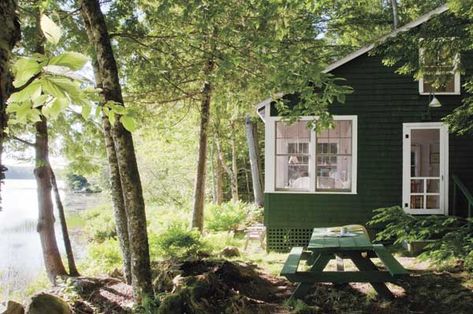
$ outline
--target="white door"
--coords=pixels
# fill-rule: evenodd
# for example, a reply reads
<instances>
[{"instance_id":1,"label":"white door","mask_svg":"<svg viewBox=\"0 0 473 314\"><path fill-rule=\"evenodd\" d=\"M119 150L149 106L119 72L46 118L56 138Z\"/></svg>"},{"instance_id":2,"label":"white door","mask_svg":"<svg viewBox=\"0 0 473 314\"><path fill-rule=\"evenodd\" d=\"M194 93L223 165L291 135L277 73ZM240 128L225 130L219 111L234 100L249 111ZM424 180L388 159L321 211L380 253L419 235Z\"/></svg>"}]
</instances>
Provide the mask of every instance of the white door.
<instances>
[{"instance_id":1,"label":"white door","mask_svg":"<svg viewBox=\"0 0 473 314\"><path fill-rule=\"evenodd\" d=\"M448 129L443 123L403 123L403 207L406 212L413 214L448 214Z\"/></svg>"}]
</instances>

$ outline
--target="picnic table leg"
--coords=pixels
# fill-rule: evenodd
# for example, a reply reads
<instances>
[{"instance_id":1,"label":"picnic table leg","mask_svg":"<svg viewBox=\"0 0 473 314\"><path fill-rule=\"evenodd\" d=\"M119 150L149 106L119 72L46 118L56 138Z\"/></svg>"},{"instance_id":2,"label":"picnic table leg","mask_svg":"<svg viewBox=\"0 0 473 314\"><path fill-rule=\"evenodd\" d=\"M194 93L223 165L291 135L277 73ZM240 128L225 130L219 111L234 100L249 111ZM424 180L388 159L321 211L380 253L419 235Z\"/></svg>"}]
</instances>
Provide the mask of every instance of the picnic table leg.
<instances>
[{"instance_id":1,"label":"picnic table leg","mask_svg":"<svg viewBox=\"0 0 473 314\"><path fill-rule=\"evenodd\" d=\"M310 269L311 272L316 272L321 271L325 268L328 263L332 258L331 254L320 254L312 259L316 261L315 262ZM299 283L292 296L291 295L291 299L298 298L296 299L301 299L306 295L313 284L314 283L307 283L303 282L305 283Z\"/></svg>"},{"instance_id":2,"label":"picnic table leg","mask_svg":"<svg viewBox=\"0 0 473 314\"><path fill-rule=\"evenodd\" d=\"M350 256L353 262L360 271L365 271L378 270L375 264L371 261L369 257L362 257L360 253L351 253ZM395 297L392 293L387 287L385 283L379 282L373 283L375 282L370 282L370 283L378 294L383 297L387 299L392 299Z\"/></svg>"}]
</instances>

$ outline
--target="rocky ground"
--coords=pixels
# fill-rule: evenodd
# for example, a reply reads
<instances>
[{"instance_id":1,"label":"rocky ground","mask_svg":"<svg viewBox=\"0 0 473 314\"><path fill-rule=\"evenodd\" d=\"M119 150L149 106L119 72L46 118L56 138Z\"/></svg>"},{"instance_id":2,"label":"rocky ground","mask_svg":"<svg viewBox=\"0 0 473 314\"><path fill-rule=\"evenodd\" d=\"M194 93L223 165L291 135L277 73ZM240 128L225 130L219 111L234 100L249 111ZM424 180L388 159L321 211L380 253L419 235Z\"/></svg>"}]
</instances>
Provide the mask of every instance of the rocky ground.
<instances>
[{"instance_id":1,"label":"rocky ground","mask_svg":"<svg viewBox=\"0 0 473 314\"><path fill-rule=\"evenodd\" d=\"M154 287L160 301L159 313L456 313L472 313L473 305L473 279L472 275L455 268L447 272L435 272L428 269L427 264L416 263L414 259L404 259L400 260L412 274L397 285L388 285L395 294L397 299L390 301L379 299L368 284L353 284L345 285L317 284L303 302L287 302L295 286L284 279L267 274L256 266L241 262L218 260L203 260L179 262L169 261L154 263ZM61 299L54 298L53 307L44 312L34 310L41 306L45 306L46 297L42 294L33 298L27 309L27 313L68 313L67 310L73 313L130 313L132 309L132 288L116 278L90 278L82 277L47 292ZM68 304L65 309L61 300L65 300Z\"/></svg>"}]
</instances>

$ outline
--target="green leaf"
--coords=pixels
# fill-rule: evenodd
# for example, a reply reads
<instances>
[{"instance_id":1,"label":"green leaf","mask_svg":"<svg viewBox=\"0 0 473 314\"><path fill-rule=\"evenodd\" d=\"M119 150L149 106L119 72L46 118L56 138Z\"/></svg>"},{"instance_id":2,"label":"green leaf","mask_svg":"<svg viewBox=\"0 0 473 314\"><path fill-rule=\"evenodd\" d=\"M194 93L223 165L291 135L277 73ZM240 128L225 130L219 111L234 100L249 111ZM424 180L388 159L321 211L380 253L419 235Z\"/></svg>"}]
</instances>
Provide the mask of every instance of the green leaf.
<instances>
[{"instance_id":1,"label":"green leaf","mask_svg":"<svg viewBox=\"0 0 473 314\"><path fill-rule=\"evenodd\" d=\"M80 53L74 52L66 52L51 58L49 62L50 65L54 65L63 66L70 68L72 70L76 71L82 69L89 59L88 57Z\"/></svg>"},{"instance_id":2,"label":"green leaf","mask_svg":"<svg viewBox=\"0 0 473 314\"><path fill-rule=\"evenodd\" d=\"M43 77L41 80L41 84L44 92L47 93L52 96L62 98L66 97L66 94L65 94L62 86L58 86L55 81L52 77Z\"/></svg>"},{"instance_id":3,"label":"green leaf","mask_svg":"<svg viewBox=\"0 0 473 314\"><path fill-rule=\"evenodd\" d=\"M49 42L55 45L58 43L62 35L62 32L55 22L54 22L47 16L42 14L40 22L41 29L44 35Z\"/></svg>"},{"instance_id":4,"label":"green leaf","mask_svg":"<svg viewBox=\"0 0 473 314\"><path fill-rule=\"evenodd\" d=\"M40 63L38 63L35 59L29 58L19 58L13 66L15 74L15 79L13 83L14 86L17 87L24 85L29 79L41 71L42 67Z\"/></svg>"},{"instance_id":5,"label":"green leaf","mask_svg":"<svg viewBox=\"0 0 473 314\"><path fill-rule=\"evenodd\" d=\"M88 102L84 102L82 105L82 107L81 114L84 119L88 119L90 115L92 108L90 103Z\"/></svg>"},{"instance_id":6,"label":"green leaf","mask_svg":"<svg viewBox=\"0 0 473 314\"><path fill-rule=\"evenodd\" d=\"M120 121L123 124L124 128L130 132L132 132L136 130L137 129L137 125L136 121L133 117L129 116L121 116Z\"/></svg>"},{"instance_id":7,"label":"green leaf","mask_svg":"<svg viewBox=\"0 0 473 314\"><path fill-rule=\"evenodd\" d=\"M54 100L42 108L42 113L47 117L50 119L56 119L63 110L67 108L69 104L69 100L66 98L55 98Z\"/></svg>"},{"instance_id":8,"label":"green leaf","mask_svg":"<svg viewBox=\"0 0 473 314\"><path fill-rule=\"evenodd\" d=\"M116 116L114 112L113 111L109 111L108 113L108 117L110 122L112 126L115 124L116 120Z\"/></svg>"},{"instance_id":9,"label":"green leaf","mask_svg":"<svg viewBox=\"0 0 473 314\"><path fill-rule=\"evenodd\" d=\"M41 89L42 91L41 85L39 81L34 81L22 90L18 92L14 93L10 96L9 101L11 103L20 102L24 102L31 99L35 99L41 95Z\"/></svg>"},{"instance_id":10,"label":"green leaf","mask_svg":"<svg viewBox=\"0 0 473 314\"><path fill-rule=\"evenodd\" d=\"M48 100L52 96L43 94L38 97L34 99L33 100L33 108L37 108L43 106Z\"/></svg>"}]
</instances>

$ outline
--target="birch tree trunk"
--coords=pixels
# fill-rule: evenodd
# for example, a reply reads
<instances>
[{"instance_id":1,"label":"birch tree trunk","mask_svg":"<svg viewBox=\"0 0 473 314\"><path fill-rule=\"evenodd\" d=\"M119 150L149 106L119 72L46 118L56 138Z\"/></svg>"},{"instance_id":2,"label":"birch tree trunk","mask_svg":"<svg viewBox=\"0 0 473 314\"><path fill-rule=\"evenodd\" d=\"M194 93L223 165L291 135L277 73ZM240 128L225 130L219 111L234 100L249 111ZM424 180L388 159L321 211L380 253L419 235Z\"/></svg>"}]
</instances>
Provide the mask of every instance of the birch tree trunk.
<instances>
[{"instance_id":1,"label":"birch tree trunk","mask_svg":"<svg viewBox=\"0 0 473 314\"><path fill-rule=\"evenodd\" d=\"M51 194L52 190L50 165L49 160L49 144L47 118L41 115L41 120L35 123L35 128L36 132L35 137L35 166L34 173L37 185L38 208L39 216L37 226L37 230L40 236L44 261L47 274L50 281L55 285L57 276L65 276L67 273L62 262L57 243L54 225L55 221L54 214L54 207ZM35 11L36 19L36 47L35 52L44 54L44 44L45 38L40 27L40 14L39 9Z\"/></svg>"},{"instance_id":2,"label":"birch tree trunk","mask_svg":"<svg viewBox=\"0 0 473 314\"><path fill-rule=\"evenodd\" d=\"M140 177L131 133L126 130L118 120L112 128L113 141L114 141L126 211L131 257L132 282L134 295L137 302L141 302L146 297L153 297L153 292L151 282L151 276L145 207L144 202ZM93 34L93 43L103 88L103 95L106 101L113 101L123 105L123 100L117 67L104 17L98 0L80 0L81 10L84 20L88 20L89 31Z\"/></svg>"},{"instance_id":3,"label":"birch tree trunk","mask_svg":"<svg viewBox=\"0 0 473 314\"><path fill-rule=\"evenodd\" d=\"M49 164L51 183L53 190L58 211L59 217L62 233L66 254L68 262L69 274L71 276L76 277L80 275L77 269L75 262L71 243L68 230L64 209L59 192L59 191L54 171Z\"/></svg>"},{"instance_id":4,"label":"birch tree trunk","mask_svg":"<svg viewBox=\"0 0 473 314\"><path fill-rule=\"evenodd\" d=\"M3 148L3 143L5 136L5 130L7 126L7 118L6 111L7 101L10 95L12 87L12 79L10 71L11 53L12 50L21 37L20 26L16 12L17 8L16 0L2 0L0 3L0 80L0 193L1 191L1 182L5 177L4 173L6 169L2 162ZM0 203L1 201L1 193L0 195Z\"/></svg>"},{"instance_id":5,"label":"birch tree trunk","mask_svg":"<svg viewBox=\"0 0 473 314\"><path fill-rule=\"evenodd\" d=\"M395 31L398 27L399 22L398 9L398 5L397 0L391 0L392 9L393 13L393 28Z\"/></svg>"},{"instance_id":6,"label":"birch tree trunk","mask_svg":"<svg viewBox=\"0 0 473 314\"><path fill-rule=\"evenodd\" d=\"M208 134L208 129L210 114L210 107L212 88L210 81L205 81L202 91L202 98L200 112L200 122L199 141L198 152L197 169L194 188L193 205L193 211L191 224L191 228L196 228L201 232L203 231L204 215L205 188L206 172ZM209 60L206 65L205 72L207 78L213 70L214 64L213 60Z\"/></svg>"},{"instance_id":7,"label":"birch tree trunk","mask_svg":"<svg viewBox=\"0 0 473 314\"><path fill-rule=\"evenodd\" d=\"M37 230L40 236L43 257L47 274L51 283L55 284L57 276L63 276L67 275L66 271L62 262L57 243L54 225L55 220L54 215L54 208L51 193L51 180L49 166L48 136L47 121L45 117L41 115L41 120L35 123L36 134L35 153L36 167L35 165L34 173L37 185L38 210L39 214L37 226Z\"/></svg>"},{"instance_id":8,"label":"birch tree trunk","mask_svg":"<svg viewBox=\"0 0 473 314\"><path fill-rule=\"evenodd\" d=\"M247 140L249 151L249 156L251 168L252 179L255 202L261 208L264 204L264 200L261 181L257 149L253 124L250 117L248 115L246 118L246 130Z\"/></svg>"}]
</instances>

